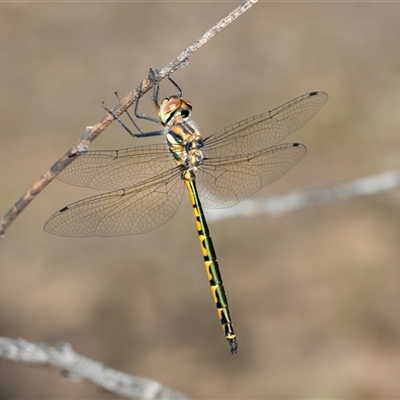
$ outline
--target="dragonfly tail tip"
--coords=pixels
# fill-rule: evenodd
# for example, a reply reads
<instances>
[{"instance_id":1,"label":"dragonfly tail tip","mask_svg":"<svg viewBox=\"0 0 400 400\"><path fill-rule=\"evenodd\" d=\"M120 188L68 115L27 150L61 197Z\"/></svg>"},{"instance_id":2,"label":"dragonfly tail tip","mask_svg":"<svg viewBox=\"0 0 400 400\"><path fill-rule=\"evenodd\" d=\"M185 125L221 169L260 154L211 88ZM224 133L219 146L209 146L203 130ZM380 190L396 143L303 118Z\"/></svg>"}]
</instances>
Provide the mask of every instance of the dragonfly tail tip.
<instances>
[{"instance_id":1,"label":"dragonfly tail tip","mask_svg":"<svg viewBox=\"0 0 400 400\"><path fill-rule=\"evenodd\" d=\"M230 346L230 351L232 355L237 354L237 351L238 343L236 338L228 338L228 342Z\"/></svg>"}]
</instances>

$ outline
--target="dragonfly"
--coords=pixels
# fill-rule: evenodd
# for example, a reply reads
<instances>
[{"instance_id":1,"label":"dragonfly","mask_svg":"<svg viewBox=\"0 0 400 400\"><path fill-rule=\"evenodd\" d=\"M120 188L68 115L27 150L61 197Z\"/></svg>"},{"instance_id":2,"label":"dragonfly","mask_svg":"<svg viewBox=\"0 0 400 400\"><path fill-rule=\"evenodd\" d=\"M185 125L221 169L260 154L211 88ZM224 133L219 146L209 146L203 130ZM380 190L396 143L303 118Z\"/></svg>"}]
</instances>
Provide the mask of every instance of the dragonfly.
<instances>
[{"instance_id":1,"label":"dragonfly","mask_svg":"<svg viewBox=\"0 0 400 400\"><path fill-rule=\"evenodd\" d=\"M154 78L152 95L158 118L138 114L138 100L135 106L135 117L161 123L161 129L149 132L142 131L133 117L126 112L138 132L133 132L121 119L103 105L106 110L134 137L165 136L165 143L115 150L88 151L81 154L58 175L59 180L76 186L87 187L105 192L73 203L61 209L49 218L44 227L45 231L57 235L69 237L84 237L97 236L106 237L141 234L160 227L171 219L179 207L186 187L192 207L208 280L221 324L232 354L237 353L238 343L216 254L204 213L203 208L222 208L231 207L254 194L265 186L275 181L286 173L306 155L306 147L299 143L281 143L286 137L306 124L326 103L328 95L321 91L307 93L271 110L236 123L207 137L202 137L195 123L191 121L192 105L189 100L182 98L182 91L173 80L168 78L177 90L177 94L158 100L159 85Z\"/></svg>"}]
</instances>

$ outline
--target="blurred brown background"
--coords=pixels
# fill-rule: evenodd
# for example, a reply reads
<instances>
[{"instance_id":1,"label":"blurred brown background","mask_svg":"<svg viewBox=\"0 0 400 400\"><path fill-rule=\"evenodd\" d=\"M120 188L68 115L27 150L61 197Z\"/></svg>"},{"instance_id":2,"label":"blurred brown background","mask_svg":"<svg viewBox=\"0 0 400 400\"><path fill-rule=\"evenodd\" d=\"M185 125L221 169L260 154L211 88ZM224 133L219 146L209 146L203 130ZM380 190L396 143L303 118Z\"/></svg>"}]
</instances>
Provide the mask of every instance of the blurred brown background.
<instances>
[{"instance_id":1,"label":"blurred brown background","mask_svg":"<svg viewBox=\"0 0 400 400\"><path fill-rule=\"evenodd\" d=\"M68 239L47 235L41 228L49 216L58 209L93 192L54 181L15 221L1 242L0 335L54 344L61 341L70 342L75 350L122 371L153 379L195 398L400 398L400 213L398 192L303 209L275 219L266 217L242 218L211 222L210 226L223 274L239 340L239 355L232 357L222 333L208 286L190 207L185 197L176 216L166 226L144 235L109 239ZM309 155L286 176L257 195L262 196L330 185L400 167L400 141L400 3L259 3L192 56L189 65L172 76L194 104L194 118L204 136L230 124L279 105L311 90L325 90L330 96L328 103L306 127L289 138L307 144ZM114 90L124 96L146 76L149 67L162 67L238 4L234 3L37 3L0 5L0 188L1 214L80 137L86 125L93 125L105 114L99 103L115 106ZM0 398L113 398L86 383L71 383L52 370L21 366L0 360ZM133 139L115 123L93 143L91 149L113 149L145 144L152 141ZM149 97L140 104L146 113L153 112ZM165 80L160 93L173 94L173 89Z\"/></svg>"}]
</instances>

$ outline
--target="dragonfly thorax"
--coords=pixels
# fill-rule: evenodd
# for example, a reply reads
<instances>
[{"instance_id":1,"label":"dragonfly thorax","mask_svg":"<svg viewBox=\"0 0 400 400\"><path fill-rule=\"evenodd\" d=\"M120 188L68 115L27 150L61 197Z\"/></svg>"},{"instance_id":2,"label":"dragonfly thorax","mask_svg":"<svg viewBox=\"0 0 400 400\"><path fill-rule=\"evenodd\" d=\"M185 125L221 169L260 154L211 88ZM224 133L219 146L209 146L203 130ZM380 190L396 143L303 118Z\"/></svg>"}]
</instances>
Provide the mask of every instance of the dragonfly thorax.
<instances>
[{"instance_id":1,"label":"dragonfly thorax","mask_svg":"<svg viewBox=\"0 0 400 400\"><path fill-rule=\"evenodd\" d=\"M180 167L182 171L190 171L196 173L200 164L202 164L204 157L203 153L201 149L203 146L203 141L200 134L197 129L196 125L191 121L187 121L181 123L175 124L166 128L166 141L169 147L170 153L172 154L174 162Z\"/></svg>"}]
</instances>

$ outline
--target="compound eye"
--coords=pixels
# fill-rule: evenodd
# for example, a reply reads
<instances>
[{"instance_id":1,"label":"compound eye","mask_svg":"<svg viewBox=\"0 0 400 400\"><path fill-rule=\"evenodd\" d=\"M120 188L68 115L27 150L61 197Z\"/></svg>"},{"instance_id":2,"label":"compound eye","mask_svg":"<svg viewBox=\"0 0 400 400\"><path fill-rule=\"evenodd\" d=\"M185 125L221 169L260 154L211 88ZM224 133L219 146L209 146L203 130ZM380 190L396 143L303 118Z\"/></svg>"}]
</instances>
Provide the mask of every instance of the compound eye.
<instances>
[{"instance_id":1,"label":"compound eye","mask_svg":"<svg viewBox=\"0 0 400 400\"><path fill-rule=\"evenodd\" d=\"M178 99L174 98L171 98L167 99L167 104L165 104L166 108L167 108L166 111L171 113L172 112L176 111L180 106L180 102Z\"/></svg>"}]
</instances>

